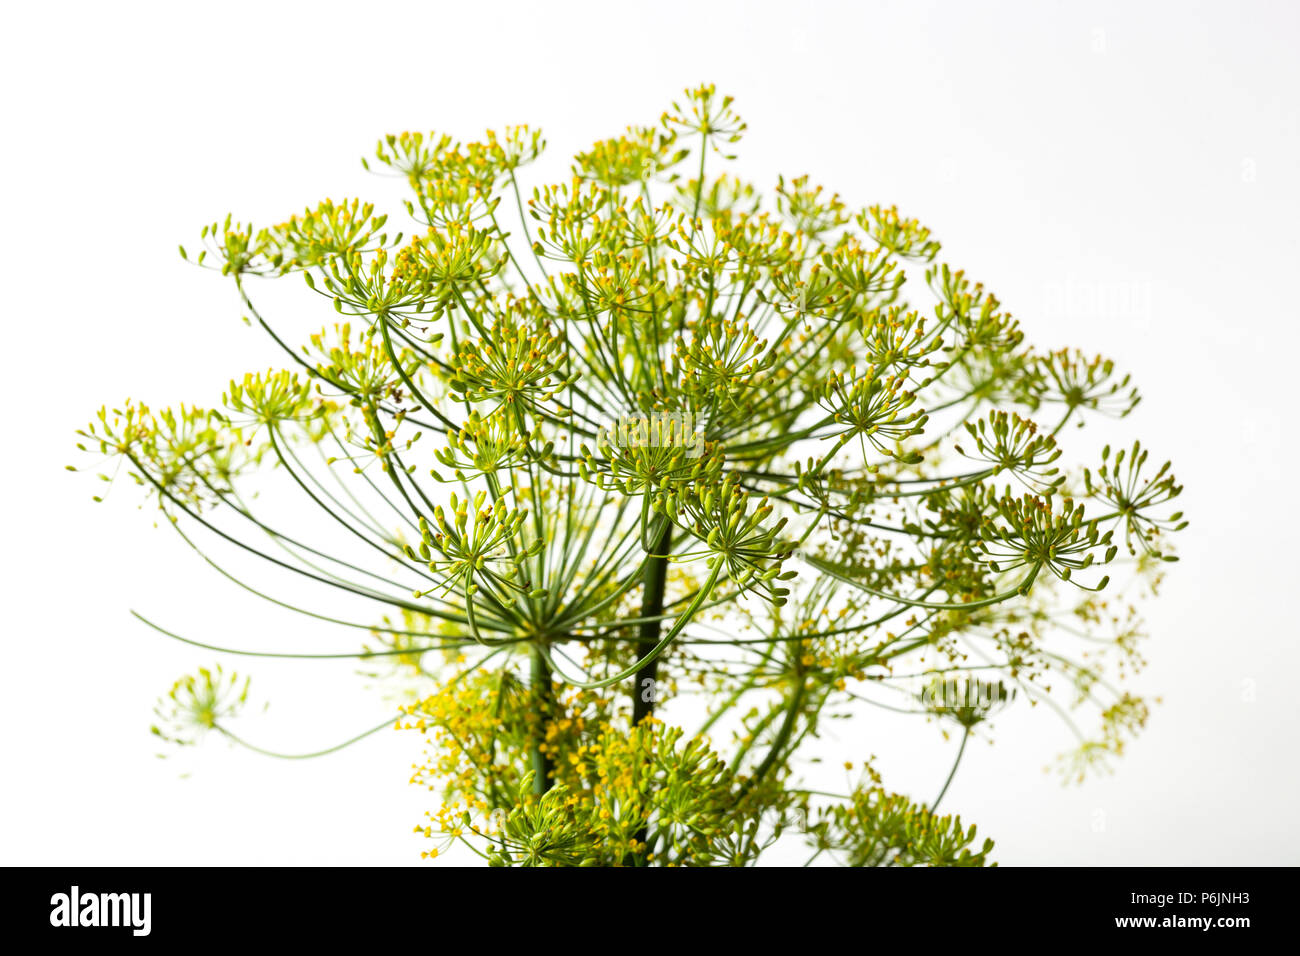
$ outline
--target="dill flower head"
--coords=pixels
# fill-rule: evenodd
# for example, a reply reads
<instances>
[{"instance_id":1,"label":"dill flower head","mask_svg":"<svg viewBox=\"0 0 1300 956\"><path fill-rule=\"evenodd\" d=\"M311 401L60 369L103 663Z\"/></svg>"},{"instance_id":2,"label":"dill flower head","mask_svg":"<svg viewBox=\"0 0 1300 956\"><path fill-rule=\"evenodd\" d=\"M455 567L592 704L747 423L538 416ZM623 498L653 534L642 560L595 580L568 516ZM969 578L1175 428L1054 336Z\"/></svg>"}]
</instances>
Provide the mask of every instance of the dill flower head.
<instances>
[{"instance_id":1,"label":"dill flower head","mask_svg":"<svg viewBox=\"0 0 1300 956\"><path fill-rule=\"evenodd\" d=\"M194 674L180 677L164 697L159 698L153 712L159 721L151 727L151 732L166 741L183 746L195 745L209 730L220 729L221 721L235 716L247 701L250 678L242 678L235 672L224 672L219 664L213 668L201 668Z\"/></svg>"},{"instance_id":2,"label":"dill flower head","mask_svg":"<svg viewBox=\"0 0 1300 956\"><path fill-rule=\"evenodd\" d=\"M385 134L363 164L401 190L412 226L399 230L375 202L328 199L262 228L228 217L203 227L195 263L234 282L243 315L286 354L285 367L236 378L213 408L106 407L81 434L81 448L145 488L190 552L244 588L327 629L357 636L355 654L299 643L254 654L361 660L368 680L399 682L400 715L339 745L394 725L422 735L428 750L411 775L434 803L419 827L429 856L468 851L495 865L751 865L778 841L800 841L814 859L857 865L984 865L992 845L939 807L892 792L874 775L835 792L814 786L809 744L835 720L868 723L878 707L955 722L964 732L949 782L975 729L1020 694L1095 709L1093 735L1065 762L1070 772L1106 765L1144 725L1148 704L1118 686L1140 663L1141 622L1104 596L1114 574L1152 593L1173 556L1168 538L1187 524L1171 503L1182 487L1137 444L1080 472L1069 436L1098 417L1129 415L1139 394L1114 361L1068 348L1040 349L992 290L948 261L934 232L890 205L858 207L808 176L777 176L769 193L720 169L748 129L733 100L707 84L687 90L660 118L579 148L560 183L529 181L546 143L538 128L516 125L466 141L436 131ZM188 746L210 729L257 751L224 727L246 700L248 682L215 668L181 679L157 706L157 735ZM303 297L334 315L300 345L265 304L255 278L293 278ZM206 549L217 540L330 597L324 608L239 576ZM251 475L268 470L310 510L280 506Z\"/></svg>"}]
</instances>

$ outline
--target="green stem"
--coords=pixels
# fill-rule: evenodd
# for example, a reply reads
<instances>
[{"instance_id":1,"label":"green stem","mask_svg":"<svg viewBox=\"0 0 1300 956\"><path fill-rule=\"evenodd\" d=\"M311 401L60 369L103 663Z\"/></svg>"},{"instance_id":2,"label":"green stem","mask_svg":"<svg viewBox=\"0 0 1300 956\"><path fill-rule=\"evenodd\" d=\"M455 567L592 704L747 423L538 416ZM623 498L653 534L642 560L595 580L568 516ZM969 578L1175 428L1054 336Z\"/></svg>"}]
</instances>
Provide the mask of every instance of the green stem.
<instances>
[{"instance_id":1,"label":"green stem","mask_svg":"<svg viewBox=\"0 0 1300 956\"><path fill-rule=\"evenodd\" d=\"M671 546L672 524L665 521L665 526L644 569L644 591L638 640L639 655L647 654L658 644L664 605L668 550ZM633 690L633 726L639 724L644 718L653 714L657 688L658 657L647 662L636 672Z\"/></svg>"},{"instance_id":2,"label":"green stem","mask_svg":"<svg viewBox=\"0 0 1300 956\"><path fill-rule=\"evenodd\" d=\"M531 767L534 773L533 792L540 797L549 790L552 768L551 760L542 749L551 715L552 705L552 676L550 668L540 648L534 647L531 657L531 682L537 718L536 734L531 746Z\"/></svg>"},{"instance_id":3,"label":"green stem","mask_svg":"<svg viewBox=\"0 0 1300 956\"><path fill-rule=\"evenodd\" d=\"M704 180L705 161L707 154L708 137L706 133L701 133L700 158L692 214L693 219L698 216L701 203Z\"/></svg>"},{"instance_id":4,"label":"green stem","mask_svg":"<svg viewBox=\"0 0 1300 956\"><path fill-rule=\"evenodd\" d=\"M638 655L648 654L658 644L663 611L668 559L673 525L666 521L652 554L647 560L644 571L644 590L641 616L646 619L639 626ZM652 657L636 673L633 688L633 707L632 724L634 728L653 713L658 694L658 657ZM637 843L649 844L649 819L639 830L635 837Z\"/></svg>"},{"instance_id":5,"label":"green stem","mask_svg":"<svg viewBox=\"0 0 1300 956\"><path fill-rule=\"evenodd\" d=\"M968 740L971 735L969 727L965 729L956 758L948 776L940 792L933 802L930 807L930 812L933 813L937 811L939 804L945 795L954 777L960 763Z\"/></svg>"},{"instance_id":6,"label":"green stem","mask_svg":"<svg viewBox=\"0 0 1300 956\"><path fill-rule=\"evenodd\" d=\"M806 689L806 682L801 671L797 675L797 682L790 698L782 724L770 749L752 777L741 788L739 796L743 798L771 772L781 758L801 713Z\"/></svg>"}]
</instances>

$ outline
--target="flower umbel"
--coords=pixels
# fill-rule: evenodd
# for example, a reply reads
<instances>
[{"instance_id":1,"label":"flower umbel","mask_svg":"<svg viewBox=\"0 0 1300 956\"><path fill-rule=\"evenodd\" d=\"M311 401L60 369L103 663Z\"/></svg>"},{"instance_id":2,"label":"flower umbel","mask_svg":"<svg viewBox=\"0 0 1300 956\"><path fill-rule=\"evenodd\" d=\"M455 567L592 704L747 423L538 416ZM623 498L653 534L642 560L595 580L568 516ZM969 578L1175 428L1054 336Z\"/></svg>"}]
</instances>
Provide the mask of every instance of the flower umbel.
<instances>
[{"instance_id":1,"label":"flower umbel","mask_svg":"<svg viewBox=\"0 0 1300 956\"><path fill-rule=\"evenodd\" d=\"M1142 663L1136 594L1114 599L1109 582L1154 594L1185 519L1169 505L1181 492L1168 463L1153 471L1139 443L1080 472L1070 436L1098 418L1132 413L1138 392L1110 359L1026 345L1028 331L985 286L948 262L932 230L892 206L859 207L805 176L775 177L769 194L721 169L747 130L734 101L708 84L690 89L658 119L580 147L559 184L530 181L546 141L535 127L511 126L468 142L429 131L386 134L364 164L400 190L414 226L399 233L376 202L327 200L263 228L227 218L202 228L197 263L233 282L243 316L285 354L284 367L232 379L220 407L106 407L81 433L81 449L142 486L187 555L306 623L279 642L188 636L139 618L167 637L214 652L355 667L383 691L373 725L333 747L272 757L320 757L394 726L423 735L428 750L411 779L431 792L425 857L468 852L493 865L753 865L775 844L802 846L811 861L861 866L986 865L993 845L939 807L974 735L989 736L995 711L1047 700L1058 714L1093 708L1097 729L1065 762L1070 774L1106 765L1145 724L1149 705L1121 685ZM863 762L880 707L961 731L945 785L929 804L889 791L874 771L836 786L811 745L832 722L855 721L841 745L848 770ZM268 754L227 728L246 700L248 681L215 667L179 680L157 708L157 735L187 747L212 729L235 744ZM265 283L291 274L303 299L333 315L299 338L263 295Z\"/></svg>"}]
</instances>

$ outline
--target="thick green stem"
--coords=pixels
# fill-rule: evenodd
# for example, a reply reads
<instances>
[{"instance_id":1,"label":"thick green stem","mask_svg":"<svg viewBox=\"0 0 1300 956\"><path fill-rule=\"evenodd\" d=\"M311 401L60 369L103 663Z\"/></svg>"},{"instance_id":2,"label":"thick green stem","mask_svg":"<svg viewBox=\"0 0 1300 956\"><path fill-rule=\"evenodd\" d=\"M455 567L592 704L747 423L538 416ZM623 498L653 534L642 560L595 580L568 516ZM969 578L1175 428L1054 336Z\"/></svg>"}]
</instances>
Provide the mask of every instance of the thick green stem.
<instances>
[{"instance_id":1,"label":"thick green stem","mask_svg":"<svg viewBox=\"0 0 1300 956\"><path fill-rule=\"evenodd\" d=\"M672 524L665 521L665 527L656 544L652 556L647 560L644 571L644 590L638 641L638 654L648 654L660 640L661 617L663 613L667 566L667 555L671 544ZM657 682L658 658L642 666L636 673L633 691L633 726L637 725L646 717L652 714L658 693Z\"/></svg>"},{"instance_id":2,"label":"thick green stem","mask_svg":"<svg viewBox=\"0 0 1300 956\"><path fill-rule=\"evenodd\" d=\"M643 574L644 588L641 617L645 620L639 625L638 654L648 654L659 643L661 623L659 619L663 613L669 549L671 545L672 523L665 521L665 526L656 543L653 555L648 558ZM633 690L633 727L652 714L658 695L658 657L642 666L636 673ZM637 833L635 839L644 845L649 842L648 822Z\"/></svg>"},{"instance_id":3,"label":"thick green stem","mask_svg":"<svg viewBox=\"0 0 1300 956\"><path fill-rule=\"evenodd\" d=\"M531 682L537 721L535 735L531 749L531 768L534 774L533 791L539 797L549 790L552 774L551 758L541 749L546 737L546 730L552 718L552 676L551 671L540 649L535 647L531 656Z\"/></svg>"}]
</instances>

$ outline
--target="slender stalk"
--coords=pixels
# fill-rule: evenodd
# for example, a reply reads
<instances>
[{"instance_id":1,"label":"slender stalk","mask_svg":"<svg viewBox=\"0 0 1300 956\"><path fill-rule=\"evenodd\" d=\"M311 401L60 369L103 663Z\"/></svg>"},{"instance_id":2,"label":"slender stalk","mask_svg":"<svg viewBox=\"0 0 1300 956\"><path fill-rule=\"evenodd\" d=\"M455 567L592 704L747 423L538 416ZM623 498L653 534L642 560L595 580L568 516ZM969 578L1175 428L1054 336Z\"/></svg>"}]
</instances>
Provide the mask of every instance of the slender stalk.
<instances>
[{"instance_id":1,"label":"slender stalk","mask_svg":"<svg viewBox=\"0 0 1300 956\"><path fill-rule=\"evenodd\" d=\"M754 787L764 779L782 757L784 749L789 741L802 710L806 689L806 683L801 670L797 676L797 681L788 703L782 724L769 751L752 776L741 786L739 797L747 795Z\"/></svg>"},{"instance_id":2,"label":"slender stalk","mask_svg":"<svg viewBox=\"0 0 1300 956\"><path fill-rule=\"evenodd\" d=\"M963 756L967 741L971 735L969 728L966 728L962 738L956 758L948 776L940 792L931 805L930 810L932 813L937 811L939 804L945 795L954 777Z\"/></svg>"}]
</instances>

